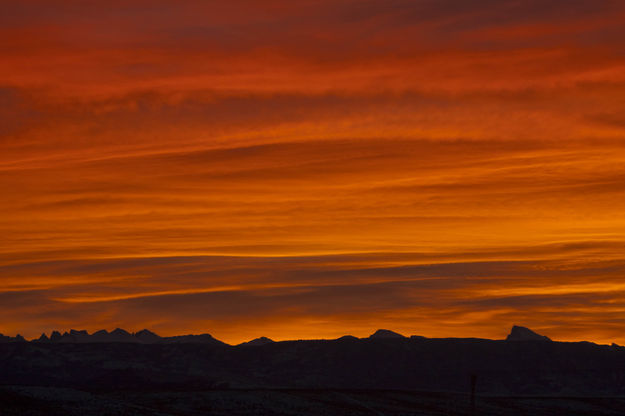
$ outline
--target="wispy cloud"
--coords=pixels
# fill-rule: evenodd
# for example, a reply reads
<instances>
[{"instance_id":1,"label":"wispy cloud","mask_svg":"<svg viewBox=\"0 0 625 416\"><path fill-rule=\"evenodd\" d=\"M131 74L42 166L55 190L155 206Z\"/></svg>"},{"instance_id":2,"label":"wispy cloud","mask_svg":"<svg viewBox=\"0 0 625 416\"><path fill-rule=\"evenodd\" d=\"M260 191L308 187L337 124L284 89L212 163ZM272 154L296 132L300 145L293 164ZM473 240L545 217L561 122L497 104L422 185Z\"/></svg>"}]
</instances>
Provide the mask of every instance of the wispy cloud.
<instances>
[{"instance_id":1,"label":"wispy cloud","mask_svg":"<svg viewBox=\"0 0 625 416\"><path fill-rule=\"evenodd\" d=\"M563 339L621 340L623 237L625 233L625 123L625 57L623 50L625 7L614 1L330 1L221 3L154 1L81 2L56 0L11 2L0 16L0 194L0 303L5 312L0 332L35 332L60 327L152 326L162 332L209 331L232 342L263 334L281 338L367 334L378 325L427 335L502 336L511 323L531 324Z\"/></svg>"}]
</instances>

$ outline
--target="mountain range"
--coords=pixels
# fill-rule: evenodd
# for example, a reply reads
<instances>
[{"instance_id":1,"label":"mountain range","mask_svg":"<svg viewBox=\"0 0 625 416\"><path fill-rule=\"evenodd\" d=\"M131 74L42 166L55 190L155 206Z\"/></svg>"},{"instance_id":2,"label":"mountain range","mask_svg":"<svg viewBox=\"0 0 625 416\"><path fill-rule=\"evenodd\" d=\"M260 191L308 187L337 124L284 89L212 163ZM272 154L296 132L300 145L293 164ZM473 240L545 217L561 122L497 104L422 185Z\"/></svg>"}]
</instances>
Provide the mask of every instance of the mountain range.
<instances>
[{"instance_id":1,"label":"mountain range","mask_svg":"<svg viewBox=\"0 0 625 416\"><path fill-rule=\"evenodd\" d=\"M31 340L31 342L42 343L127 343L150 344L185 343L196 343L216 345L224 345L226 344L214 338L210 334L190 335L182 335L167 337L162 337L147 329L132 333L120 328L117 328L109 332L106 330L100 330L90 334L85 330L78 330L72 329L61 334L59 331L53 331L49 337L44 333L37 339ZM24 338L19 335L13 338L0 335L0 342L25 342Z\"/></svg>"},{"instance_id":2,"label":"mountain range","mask_svg":"<svg viewBox=\"0 0 625 416\"><path fill-rule=\"evenodd\" d=\"M28 342L22 337L0 337L0 385L38 386L99 391L156 391L160 389L191 391L211 389L356 389L441 391L452 392L467 391L470 377L476 377L478 394L507 395L625 396L625 348L617 345L600 345L589 342L558 342L524 327L514 326L505 340L493 340L476 338L428 338L415 335L408 337L389 330L379 330L365 338L345 336L332 340L273 341L263 337L235 346L224 343L207 334L161 337L147 329L134 333L120 329L91 333L75 330L63 333L57 332Z\"/></svg>"},{"instance_id":3,"label":"mountain range","mask_svg":"<svg viewBox=\"0 0 625 416\"><path fill-rule=\"evenodd\" d=\"M147 329L132 333L120 328L116 328L112 331L102 330L89 334L87 330L79 330L71 329L62 333L54 330L49 337L44 332L39 338L29 341L39 343L122 343L155 344L194 343L216 345L229 345L208 334L190 335L182 335L162 337ZM552 341L547 337L539 334L525 327L514 325L506 339L508 341ZM387 329L378 329L367 338L370 339L400 339L408 337ZM241 346L259 346L275 342L271 339L264 336L239 344ZM0 343L15 342L30 342L18 334L14 337L0 334ZM359 339L349 334L338 339ZM410 339L426 338L421 336L411 335Z\"/></svg>"}]
</instances>

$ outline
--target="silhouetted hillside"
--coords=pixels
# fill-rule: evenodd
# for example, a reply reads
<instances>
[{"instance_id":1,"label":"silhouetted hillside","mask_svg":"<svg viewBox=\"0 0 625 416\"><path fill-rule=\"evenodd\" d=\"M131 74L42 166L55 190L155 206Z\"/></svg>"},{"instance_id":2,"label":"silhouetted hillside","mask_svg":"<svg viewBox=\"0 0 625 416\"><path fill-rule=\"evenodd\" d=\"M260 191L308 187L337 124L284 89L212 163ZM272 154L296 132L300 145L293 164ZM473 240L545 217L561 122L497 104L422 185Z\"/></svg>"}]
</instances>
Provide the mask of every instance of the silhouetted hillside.
<instances>
[{"instance_id":1,"label":"silhouetted hillside","mask_svg":"<svg viewBox=\"0 0 625 416\"><path fill-rule=\"evenodd\" d=\"M265 337L260 337L240 344L238 345L243 346L259 346L272 343L275 342L269 338Z\"/></svg>"},{"instance_id":2,"label":"silhouetted hillside","mask_svg":"<svg viewBox=\"0 0 625 416\"><path fill-rule=\"evenodd\" d=\"M44 333L37 339L30 341L38 343L69 343L73 344L78 343L90 344L95 343L127 343L150 344L194 343L221 345L226 344L214 338L210 334L190 335L183 335L167 337L162 337L146 329L133 333L117 327L114 331L99 330L90 335L86 330L78 330L72 329L68 332L62 334L58 331L52 331L50 338ZM0 334L0 343L5 342L24 342L25 340L18 335L16 338L4 337Z\"/></svg>"},{"instance_id":3,"label":"silhouetted hillside","mask_svg":"<svg viewBox=\"0 0 625 416\"><path fill-rule=\"evenodd\" d=\"M419 337L387 336L365 338L343 337L336 340L322 340L267 342L237 346L226 345L208 335L161 338L149 332L131 334L113 330L114 340L135 338L141 341L83 343L84 333L76 331L61 336L58 342L7 342L0 345L0 384L10 384L76 387L95 389L211 388L216 387L269 388L413 389L435 391L466 391L469 375L477 375L477 390L479 394L518 395L619 395L625 393L625 348L587 343L545 342L542 338L523 342L479 339L431 339ZM77 342L60 342L68 337L73 337Z\"/></svg>"},{"instance_id":4,"label":"silhouetted hillside","mask_svg":"<svg viewBox=\"0 0 625 416\"><path fill-rule=\"evenodd\" d=\"M539 334L525 327L514 325L511 330L510 334L506 338L507 341L551 341L551 339L545 336Z\"/></svg>"},{"instance_id":5,"label":"silhouetted hillside","mask_svg":"<svg viewBox=\"0 0 625 416\"><path fill-rule=\"evenodd\" d=\"M0 334L0 343L19 342L26 342L26 341L22 336L18 334L14 337L6 336L2 334Z\"/></svg>"}]
</instances>

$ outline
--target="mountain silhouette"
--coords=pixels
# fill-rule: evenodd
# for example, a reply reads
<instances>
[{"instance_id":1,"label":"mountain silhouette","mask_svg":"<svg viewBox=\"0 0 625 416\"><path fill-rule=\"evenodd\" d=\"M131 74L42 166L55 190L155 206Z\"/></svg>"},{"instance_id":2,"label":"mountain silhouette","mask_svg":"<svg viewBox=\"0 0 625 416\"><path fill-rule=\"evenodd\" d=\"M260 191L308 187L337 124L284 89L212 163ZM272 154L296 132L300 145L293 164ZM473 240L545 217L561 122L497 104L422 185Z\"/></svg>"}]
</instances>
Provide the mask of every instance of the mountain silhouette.
<instances>
[{"instance_id":1,"label":"mountain silhouette","mask_svg":"<svg viewBox=\"0 0 625 416\"><path fill-rule=\"evenodd\" d=\"M216 339L209 334L205 334L195 335L189 334L191 335L183 335L168 337L161 338L161 341L159 343L171 344L182 343L187 343L204 344L224 346L228 344Z\"/></svg>"},{"instance_id":2,"label":"mountain silhouette","mask_svg":"<svg viewBox=\"0 0 625 416\"><path fill-rule=\"evenodd\" d=\"M353 341L358 340L360 339L352 335L345 335L338 338L337 337L337 341Z\"/></svg>"},{"instance_id":3,"label":"mountain silhouette","mask_svg":"<svg viewBox=\"0 0 625 416\"><path fill-rule=\"evenodd\" d=\"M26 340L19 334L18 334L14 337L6 336L2 334L0 334L0 343L19 342L26 342Z\"/></svg>"},{"instance_id":4,"label":"mountain silhouette","mask_svg":"<svg viewBox=\"0 0 625 416\"><path fill-rule=\"evenodd\" d=\"M145 343L156 343L162 341L162 338L156 334L146 329L144 329L140 331L134 334L134 335L140 342Z\"/></svg>"},{"instance_id":5,"label":"mountain silhouette","mask_svg":"<svg viewBox=\"0 0 625 416\"><path fill-rule=\"evenodd\" d=\"M243 346L260 346L273 343L275 342L271 339L263 336L240 344L238 345Z\"/></svg>"},{"instance_id":6,"label":"mountain silhouette","mask_svg":"<svg viewBox=\"0 0 625 416\"><path fill-rule=\"evenodd\" d=\"M193 334L162 337L147 329L132 333L120 328L117 328L110 332L103 329L90 334L85 330L70 329L62 334L55 329L49 337L44 333L37 339L33 339L32 342L45 343L122 343L155 344L196 343L219 345L228 345L209 334L192 335ZM548 337L537 333L526 327L514 325L507 336L505 341L553 341ZM378 329L366 339L407 339L407 337L388 329ZM252 346L265 345L275 342L269 338L264 336L239 344ZM0 334L0 343L13 342L25 342L26 340L19 334L14 337L7 336ZM408 339L418 340L429 339L423 336L413 335ZM359 339L350 335L344 335L338 340Z\"/></svg>"},{"instance_id":7,"label":"mountain silhouette","mask_svg":"<svg viewBox=\"0 0 625 416\"><path fill-rule=\"evenodd\" d=\"M551 341L551 339L545 336L539 334L535 332L528 328L520 326L514 325L506 339L508 341Z\"/></svg>"},{"instance_id":8,"label":"mountain silhouette","mask_svg":"<svg viewBox=\"0 0 625 416\"><path fill-rule=\"evenodd\" d=\"M370 339L397 338L405 338L404 336L400 334L390 330L384 329L378 329L376 332L369 336Z\"/></svg>"},{"instance_id":9,"label":"mountain silhouette","mask_svg":"<svg viewBox=\"0 0 625 416\"><path fill-rule=\"evenodd\" d=\"M110 332L103 329L90 334L85 330L78 330L72 329L68 332L62 334L58 331L53 331L48 339L45 333L38 338L32 341L39 343L60 343L81 344L104 343L123 343L146 344L190 343L197 343L221 345L226 344L214 338L210 334L192 335L184 335L168 337L161 337L148 329L144 329L135 333L131 333L121 328L117 328ZM18 337L13 338L0 335L0 343L5 342L12 342L19 341Z\"/></svg>"},{"instance_id":10,"label":"mountain silhouette","mask_svg":"<svg viewBox=\"0 0 625 416\"><path fill-rule=\"evenodd\" d=\"M108 335L108 339L109 339L114 342L139 342L139 340L126 330L119 328L114 329L116 330L111 331Z\"/></svg>"},{"instance_id":11,"label":"mountain silhouette","mask_svg":"<svg viewBox=\"0 0 625 416\"><path fill-rule=\"evenodd\" d=\"M442 391L457 392L466 391L470 374L476 376L478 394L510 395L625 396L625 348L615 345L599 345L588 342L556 342L521 326L513 326L507 339L404 337L390 330L379 330L368 338L343 337L333 340L306 340L273 342L266 337L236 346L227 345L208 334L161 337L147 329L134 333L119 329L109 332L102 330L91 334L78 330L61 333L55 330L47 340L44 336L27 343L22 337L0 337L0 385L49 386L104 391L130 391L138 389L168 389L188 391L218 388L360 389Z\"/></svg>"}]
</instances>

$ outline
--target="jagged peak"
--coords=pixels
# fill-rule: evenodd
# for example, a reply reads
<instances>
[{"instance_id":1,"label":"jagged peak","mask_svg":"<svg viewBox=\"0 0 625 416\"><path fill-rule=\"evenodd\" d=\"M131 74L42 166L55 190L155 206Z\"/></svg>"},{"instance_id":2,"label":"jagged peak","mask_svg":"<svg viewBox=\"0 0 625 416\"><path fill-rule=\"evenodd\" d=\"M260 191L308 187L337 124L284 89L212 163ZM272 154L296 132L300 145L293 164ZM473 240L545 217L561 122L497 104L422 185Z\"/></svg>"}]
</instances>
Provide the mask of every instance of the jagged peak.
<instances>
[{"instance_id":1,"label":"jagged peak","mask_svg":"<svg viewBox=\"0 0 625 416\"><path fill-rule=\"evenodd\" d=\"M1 334L0 335L0 341L4 343L5 342L26 342L26 340L19 334L18 334L14 337L9 336Z\"/></svg>"},{"instance_id":2,"label":"jagged peak","mask_svg":"<svg viewBox=\"0 0 625 416\"><path fill-rule=\"evenodd\" d=\"M211 335L207 333L195 335L183 335L166 337L162 337L146 328L135 333L131 333L122 328L116 328L110 332L105 329L98 330L91 334L86 330L71 329L62 333L57 330L52 331L49 338L44 332L39 338L32 339L32 341L59 343L91 343L124 342L149 344L156 343L175 343L179 342L208 343L217 343L224 344L223 342L216 339ZM0 339L9 340L20 340L24 338L4 336L0 335ZM268 338L262 340L267 343Z\"/></svg>"},{"instance_id":3,"label":"jagged peak","mask_svg":"<svg viewBox=\"0 0 625 416\"><path fill-rule=\"evenodd\" d=\"M123 329L119 328L115 328L114 330L110 332L110 334L119 335L131 335L129 332Z\"/></svg>"},{"instance_id":4,"label":"jagged peak","mask_svg":"<svg viewBox=\"0 0 625 416\"><path fill-rule=\"evenodd\" d=\"M149 335L158 335L153 332L147 329L143 329L139 331L134 334L138 336Z\"/></svg>"},{"instance_id":5,"label":"jagged peak","mask_svg":"<svg viewBox=\"0 0 625 416\"><path fill-rule=\"evenodd\" d=\"M537 333L526 327L521 326L513 325L509 334L506 339L508 341L551 341L551 339L543 335Z\"/></svg>"},{"instance_id":6,"label":"jagged peak","mask_svg":"<svg viewBox=\"0 0 625 416\"><path fill-rule=\"evenodd\" d=\"M159 340L162 338L161 337L153 332L148 330L149 329L144 329L140 331L139 331L134 334L133 335L137 338L142 340L143 341L154 341Z\"/></svg>"}]
</instances>

